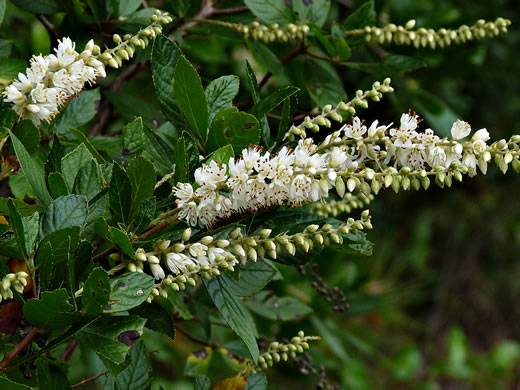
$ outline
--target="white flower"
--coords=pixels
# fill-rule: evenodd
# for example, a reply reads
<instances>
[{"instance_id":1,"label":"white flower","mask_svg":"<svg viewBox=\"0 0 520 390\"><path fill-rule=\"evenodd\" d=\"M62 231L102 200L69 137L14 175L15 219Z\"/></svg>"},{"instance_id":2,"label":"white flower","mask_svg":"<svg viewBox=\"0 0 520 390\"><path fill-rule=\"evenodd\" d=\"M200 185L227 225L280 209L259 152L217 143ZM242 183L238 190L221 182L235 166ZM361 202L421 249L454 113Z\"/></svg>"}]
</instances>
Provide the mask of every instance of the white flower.
<instances>
[{"instance_id":1,"label":"white flower","mask_svg":"<svg viewBox=\"0 0 520 390\"><path fill-rule=\"evenodd\" d=\"M476 131L472 137L472 141L475 141L480 140L484 142L486 142L491 138L487 129L483 128Z\"/></svg>"},{"instance_id":2,"label":"white flower","mask_svg":"<svg viewBox=\"0 0 520 390\"><path fill-rule=\"evenodd\" d=\"M428 157L428 163L429 161L430 166L434 167L439 166L444 166L446 162L446 153L444 149L444 148L437 146L430 150Z\"/></svg>"},{"instance_id":3,"label":"white flower","mask_svg":"<svg viewBox=\"0 0 520 390\"><path fill-rule=\"evenodd\" d=\"M166 256L166 263L168 267L172 273L177 274L181 272L187 272L189 266L195 264L193 260L184 254L180 253L168 253Z\"/></svg>"},{"instance_id":4,"label":"white flower","mask_svg":"<svg viewBox=\"0 0 520 390\"><path fill-rule=\"evenodd\" d=\"M469 174L472 176L476 174L477 159L474 154L470 153L466 153L463 158L462 163L464 165L469 169Z\"/></svg>"},{"instance_id":5,"label":"white flower","mask_svg":"<svg viewBox=\"0 0 520 390\"><path fill-rule=\"evenodd\" d=\"M403 129L391 129L390 132L391 136L395 138L394 141L394 146L402 148L412 148L413 146L412 140L416 138L417 134L414 130Z\"/></svg>"},{"instance_id":6,"label":"white flower","mask_svg":"<svg viewBox=\"0 0 520 390\"><path fill-rule=\"evenodd\" d=\"M329 155L329 167L334 168L338 167L344 163L347 159L348 158L346 153L338 147L334 147Z\"/></svg>"},{"instance_id":7,"label":"white flower","mask_svg":"<svg viewBox=\"0 0 520 390\"><path fill-rule=\"evenodd\" d=\"M418 124L417 116L416 115L412 115L405 113L403 113L400 119L400 130L405 131L413 131L417 128Z\"/></svg>"},{"instance_id":8,"label":"white flower","mask_svg":"<svg viewBox=\"0 0 520 390\"><path fill-rule=\"evenodd\" d=\"M204 164L194 172L195 181L202 186L206 185L213 188L216 188L218 184L223 182L227 179L226 170L226 163L221 168L216 161L212 160L209 165Z\"/></svg>"},{"instance_id":9,"label":"white flower","mask_svg":"<svg viewBox=\"0 0 520 390\"><path fill-rule=\"evenodd\" d=\"M178 203L178 207L181 207L186 203L192 200L194 193L192 185L188 183L178 183L176 187L173 190L174 195L179 199Z\"/></svg>"},{"instance_id":10,"label":"white flower","mask_svg":"<svg viewBox=\"0 0 520 390\"><path fill-rule=\"evenodd\" d=\"M422 133L418 133L417 138L418 144L420 148L431 148L435 146L440 140L440 138L436 135L434 133L432 129L427 129Z\"/></svg>"},{"instance_id":11,"label":"white flower","mask_svg":"<svg viewBox=\"0 0 520 390\"><path fill-rule=\"evenodd\" d=\"M362 139L364 134L368 131L367 130L366 126L362 125L361 121L358 117L354 117L352 125L345 125L343 128L345 136L348 138L358 139Z\"/></svg>"},{"instance_id":12,"label":"white flower","mask_svg":"<svg viewBox=\"0 0 520 390\"><path fill-rule=\"evenodd\" d=\"M454 140L458 140L464 138L470 134L471 130L471 128L469 124L463 121L459 120L457 120L452 126L451 130L451 134Z\"/></svg>"},{"instance_id":13,"label":"white flower","mask_svg":"<svg viewBox=\"0 0 520 390\"><path fill-rule=\"evenodd\" d=\"M477 138L472 144L474 152L475 152L477 155L482 153L487 150L487 146L484 140L479 138Z\"/></svg>"}]
</instances>

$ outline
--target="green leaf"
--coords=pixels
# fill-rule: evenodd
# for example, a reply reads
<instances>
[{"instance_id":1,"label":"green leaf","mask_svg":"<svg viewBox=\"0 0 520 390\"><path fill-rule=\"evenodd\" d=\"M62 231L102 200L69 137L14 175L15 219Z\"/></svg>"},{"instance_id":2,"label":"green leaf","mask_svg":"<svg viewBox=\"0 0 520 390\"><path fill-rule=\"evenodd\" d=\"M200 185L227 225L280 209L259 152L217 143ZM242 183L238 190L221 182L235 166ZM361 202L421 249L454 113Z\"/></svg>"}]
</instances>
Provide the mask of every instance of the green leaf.
<instances>
[{"instance_id":1,"label":"green leaf","mask_svg":"<svg viewBox=\"0 0 520 390\"><path fill-rule=\"evenodd\" d=\"M113 227L109 227L110 238L122 251L125 254L131 258L134 258L135 252L131 244L130 238L129 238L127 233L119 229Z\"/></svg>"},{"instance_id":2,"label":"green leaf","mask_svg":"<svg viewBox=\"0 0 520 390\"><path fill-rule=\"evenodd\" d=\"M290 125L294 109L290 98L284 101L278 132L277 137L277 143L282 142L284 136L288 130Z\"/></svg>"},{"instance_id":3,"label":"green leaf","mask_svg":"<svg viewBox=\"0 0 520 390\"><path fill-rule=\"evenodd\" d=\"M412 57L401 55L389 55L380 62L374 63L364 63L350 62L344 63L347 67L364 72L376 74L383 76L401 72L409 72L426 66L426 63L421 60Z\"/></svg>"},{"instance_id":4,"label":"green leaf","mask_svg":"<svg viewBox=\"0 0 520 390\"><path fill-rule=\"evenodd\" d=\"M23 307L24 318L35 327L52 330L63 329L81 318L81 313L77 312L72 312L73 307L69 302L69 293L63 288L49 292L42 292L40 299L33 298L27 301Z\"/></svg>"},{"instance_id":5,"label":"green leaf","mask_svg":"<svg viewBox=\"0 0 520 390\"><path fill-rule=\"evenodd\" d=\"M156 175L153 164L141 156L133 159L130 163L127 169L127 173L132 189L132 199L130 211L131 216L135 214L142 203L147 199L153 196L154 188L156 181Z\"/></svg>"},{"instance_id":6,"label":"green leaf","mask_svg":"<svg viewBox=\"0 0 520 390\"><path fill-rule=\"evenodd\" d=\"M266 390L267 388L267 379L265 375L261 374L251 374L246 378L248 378L247 385L244 389L245 390Z\"/></svg>"},{"instance_id":7,"label":"green leaf","mask_svg":"<svg viewBox=\"0 0 520 390\"><path fill-rule=\"evenodd\" d=\"M91 348L100 356L118 364L123 363L130 346L124 343L139 337L142 332L146 320L136 316L102 316L76 334L77 341Z\"/></svg>"},{"instance_id":8,"label":"green leaf","mask_svg":"<svg viewBox=\"0 0 520 390\"><path fill-rule=\"evenodd\" d=\"M114 106L121 115L122 120L125 122L130 122L134 120L138 117L142 117L143 121L145 125L154 128L156 127L156 121L161 122L166 121L159 108L150 97L146 97L138 93L139 92L130 88L127 88L122 91L104 91L104 94Z\"/></svg>"},{"instance_id":9,"label":"green leaf","mask_svg":"<svg viewBox=\"0 0 520 390\"><path fill-rule=\"evenodd\" d=\"M38 129L31 120L21 120L18 124L14 132L18 139L25 147L28 153L32 154L38 149L40 142L40 134Z\"/></svg>"},{"instance_id":10,"label":"green leaf","mask_svg":"<svg viewBox=\"0 0 520 390\"><path fill-rule=\"evenodd\" d=\"M253 361L257 361L259 355L259 351L256 339L256 327L251 315L240 300L236 297L232 290L230 279L225 275L221 275L204 282L207 290L212 300L222 316L224 320L231 328L242 340L246 345Z\"/></svg>"},{"instance_id":11,"label":"green leaf","mask_svg":"<svg viewBox=\"0 0 520 390\"><path fill-rule=\"evenodd\" d=\"M40 264L41 262L45 260L45 255L51 257L54 264L58 264L67 260L69 254L69 250L75 250L79 243L80 226L73 226L72 227L56 230L45 236L39 244L39 246L36 258L36 265ZM41 253L44 249L49 244L51 249L50 253Z\"/></svg>"},{"instance_id":12,"label":"green leaf","mask_svg":"<svg viewBox=\"0 0 520 390\"><path fill-rule=\"evenodd\" d=\"M159 175L164 176L171 173L175 160L174 151L165 140L162 136L146 128L144 129L145 143L145 148L143 156L154 164L155 168Z\"/></svg>"},{"instance_id":13,"label":"green leaf","mask_svg":"<svg viewBox=\"0 0 520 390\"><path fill-rule=\"evenodd\" d=\"M186 141L184 137L179 137L175 149L175 182L178 183L180 182L183 183L188 181L188 164L186 150Z\"/></svg>"},{"instance_id":14,"label":"green leaf","mask_svg":"<svg viewBox=\"0 0 520 390\"><path fill-rule=\"evenodd\" d=\"M298 300L292 297L284 297L280 298L273 295L267 291L263 291L245 302L246 306L251 310L261 316L273 320L286 321L298 319L312 312L312 309Z\"/></svg>"},{"instance_id":15,"label":"green leaf","mask_svg":"<svg viewBox=\"0 0 520 390\"><path fill-rule=\"evenodd\" d=\"M123 148L128 150L133 153L141 153L145 146L145 142L142 117L137 117L133 122L129 123L123 127Z\"/></svg>"},{"instance_id":16,"label":"green leaf","mask_svg":"<svg viewBox=\"0 0 520 390\"><path fill-rule=\"evenodd\" d=\"M69 129L80 142L83 143L96 160L99 164L104 164L105 160L98 152L91 143L84 133L79 130L75 128L69 128Z\"/></svg>"},{"instance_id":17,"label":"green leaf","mask_svg":"<svg viewBox=\"0 0 520 390\"><path fill-rule=\"evenodd\" d=\"M220 164L224 164L229 165L229 162L230 158L234 157L234 153L233 149L231 145L227 145L218 149L211 154L208 158L206 162L207 164L211 161L215 161Z\"/></svg>"},{"instance_id":18,"label":"green leaf","mask_svg":"<svg viewBox=\"0 0 520 390\"><path fill-rule=\"evenodd\" d=\"M3 22L5 14L6 6L6 0L0 0L0 27Z\"/></svg>"},{"instance_id":19,"label":"green leaf","mask_svg":"<svg viewBox=\"0 0 520 390\"><path fill-rule=\"evenodd\" d=\"M160 305L153 303L149 304L145 304L135 307L128 312L133 315L137 315L143 318L147 319L146 328L163 334L167 336L172 340L175 340L175 333L176 333L174 321L172 315L164 308Z\"/></svg>"},{"instance_id":20,"label":"green leaf","mask_svg":"<svg viewBox=\"0 0 520 390\"><path fill-rule=\"evenodd\" d=\"M305 60L306 76L304 83L312 99L319 107L323 107L328 104L334 104L346 98L347 95L343 87L343 84L336 70L329 64L322 61L311 60Z\"/></svg>"},{"instance_id":21,"label":"green leaf","mask_svg":"<svg viewBox=\"0 0 520 390\"><path fill-rule=\"evenodd\" d=\"M268 25L277 24L283 26L289 23L294 23L294 18L292 12L285 4L284 0L244 0L245 4L248 6L252 13Z\"/></svg>"},{"instance_id":22,"label":"green leaf","mask_svg":"<svg viewBox=\"0 0 520 390\"><path fill-rule=\"evenodd\" d=\"M2 58L2 60L0 63L0 83L7 84L11 82L13 78L15 78L20 72L24 72L27 66L27 62L25 60L14 58Z\"/></svg>"},{"instance_id":23,"label":"green leaf","mask_svg":"<svg viewBox=\"0 0 520 390\"><path fill-rule=\"evenodd\" d=\"M132 203L132 189L131 184L126 172L117 164L113 164L113 168L112 177L109 190L109 200L110 208L112 209L114 222L122 222L126 225L128 221Z\"/></svg>"},{"instance_id":24,"label":"green leaf","mask_svg":"<svg viewBox=\"0 0 520 390\"><path fill-rule=\"evenodd\" d=\"M53 200L43 215L41 227L41 235L44 237L56 230L76 226L80 226L81 229L85 225L88 215L87 200L85 196L79 195L66 195Z\"/></svg>"},{"instance_id":25,"label":"green leaf","mask_svg":"<svg viewBox=\"0 0 520 390\"><path fill-rule=\"evenodd\" d=\"M293 9L297 14L300 22L305 23L311 22L321 27L325 22L327 18L329 12L330 6L330 0L292 0Z\"/></svg>"},{"instance_id":26,"label":"green leaf","mask_svg":"<svg viewBox=\"0 0 520 390\"><path fill-rule=\"evenodd\" d=\"M0 127L4 127L8 129L11 129L18 119L18 115L17 114L14 110L10 109L4 109L0 111Z\"/></svg>"},{"instance_id":27,"label":"green leaf","mask_svg":"<svg viewBox=\"0 0 520 390\"><path fill-rule=\"evenodd\" d=\"M254 145L258 144L260 137L260 129L258 120L253 115L238 111L237 107L232 107L220 111L214 119L208 138L207 148L210 152L226 145L231 145L236 153L240 154L242 150L250 145Z\"/></svg>"},{"instance_id":28,"label":"green leaf","mask_svg":"<svg viewBox=\"0 0 520 390\"><path fill-rule=\"evenodd\" d=\"M203 141L207 138L209 116L208 109L208 105L200 77L191 63L187 60L185 56L181 56L177 61L174 72L174 88L177 102L187 121L198 137Z\"/></svg>"},{"instance_id":29,"label":"green leaf","mask_svg":"<svg viewBox=\"0 0 520 390\"><path fill-rule=\"evenodd\" d=\"M107 313L111 313L129 310L142 304L150 295L155 283L154 278L144 273L127 273L116 279L113 279L111 283L111 290L110 301L105 311Z\"/></svg>"},{"instance_id":30,"label":"green leaf","mask_svg":"<svg viewBox=\"0 0 520 390\"><path fill-rule=\"evenodd\" d=\"M141 0L120 0L119 5L119 12L120 16L128 16L135 12L140 6L141 6L142 2Z\"/></svg>"},{"instance_id":31,"label":"green leaf","mask_svg":"<svg viewBox=\"0 0 520 390\"><path fill-rule=\"evenodd\" d=\"M38 385L39 389L58 390L66 390L72 388L67 378L66 372L64 372L65 366L59 367L60 363L50 360L46 357L43 356L38 359L36 363L37 367L37 373Z\"/></svg>"},{"instance_id":32,"label":"green leaf","mask_svg":"<svg viewBox=\"0 0 520 390\"><path fill-rule=\"evenodd\" d=\"M61 135L69 135L69 128L77 128L87 123L92 119L93 119L97 112L97 103L101 98L99 88L89 90L84 91L78 95L80 96L74 98L68 102L66 108L56 118L54 122L56 126L56 132Z\"/></svg>"},{"instance_id":33,"label":"green leaf","mask_svg":"<svg viewBox=\"0 0 520 390\"><path fill-rule=\"evenodd\" d=\"M249 89L252 96L253 101L256 105L260 100L259 92L259 88L255 72L249 62L249 61L246 60L246 71Z\"/></svg>"},{"instance_id":34,"label":"green leaf","mask_svg":"<svg viewBox=\"0 0 520 390\"><path fill-rule=\"evenodd\" d=\"M61 171L67 184L69 191L73 191L74 184L78 173L82 166L90 162L93 158L92 154L88 150L84 144L80 144L78 147L66 155L61 159Z\"/></svg>"},{"instance_id":35,"label":"green leaf","mask_svg":"<svg viewBox=\"0 0 520 390\"><path fill-rule=\"evenodd\" d=\"M84 284L81 302L82 302L82 313L90 315L98 315L102 313L109 301L110 293L110 283L108 273L103 268L99 267L93 270Z\"/></svg>"},{"instance_id":36,"label":"green leaf","mask_svg":"<svg viewBox=\"0 0 520 390\"><path fill-rule=\"evenodd\" d=\"M39 215L36 213L29 217L22 217L19 213L14 204L13 200L9 200L8 203L10 223L14 231L19 250L27 258L31 253L38 234L39 220Z\"/></svg>"},{"instance_id":37,"label":"green leaf","mask_svg":"<svg viewBox=\"0 0 520 390\"><path fill-rule=\"evenodd\" d=\"M151 364L148 352L143 341L138 340L130 350L128 355L130 363L127 368L116 377L116 383L119 390L148 390L151 385L151 376L149 375L151 371Z\"/></svg>"},{"instance_id":38,"label":"green leaf","mask_svg":"<svg viewBox=\"0 0 520 390\"><path fill-rule=\"evenodd\" d=\"M8 390L27 390L28 386L11 381L10 379L4 376L6 374L0 374L0 388Z\"/></svg>"},{"instance_id":39,"label":"green leaf","mask_svg":"<svg viewBox=\"0 0 520 390\"><path fill-rule=\"evenodd\" d=\"M272 110L277 107L288 98L300 90L299 88L290 86L278 90L267 97L259 101L253 108L252 113L259 119Z\"/></svg>"},{"instance_id":40,"label":"green leaf","mask_svg":"<svg viewBox=\"0 0 520 390\"><path fill-rule=\"evenodd\" d=\"M63 158L64 150L58 138L59 137L55 137L52 142L52 147L48 155L47 160L45 164L45 175L48 176L52 172L61 172L62 158Z\"/></svg>"},{"instance_id":41,"label":"green leaf","mask_svg":"<svg viewBox=\"0 0 520 390\"><path fill-rule=\"evenodd\" d=\"M232 75L220 77L210 82L205 91L208 104L209 120L209 124L211 124L215 115L223 109L231 107L233 100L239 92L239 86L240 80L238 76Z\"/></svg>"},{"instance_id":42,"label":"green leaf","mask_svg":"<svg viewBox=\"0 0 520 390\"><path fill-rule=\"evenodd\" d=\"M52 200L46 186L43 166L34 160L30 154L25 148L24 146L12 132L11 134L11 138L13 145L15 151L25 176L28 180L42 207L47 207Z\"/></svg>"},{"instance_id":43,"label":"green leaf","mask_svg":"<svg viewBox=\"0 0 520 390\"><path fill-rule=\"evenodd\" d=\"M173 42L163 35L158 35L154 41L151 58L153 67L153 80L154 88L162 110L167 119L176 127L181 128L185 127L185 121L175 99L174 82L174 70L178 60L182 53L179 47Z\"/></svg>"},{"instance_id":44,"label":"green leaf","mask_svg":"<svg viewBox=\"0 0 520 390\"><path fill-rule=\"evenodd\" d=\"M266 261L260 260L256 262L248 262L239 268L239 277L238 281L232 281L230 284L234 294L241 297L249 297L254 295L261 291L277 273L277 270Z\"/></svg>"},{"instance_id":45,"label":"green leaf","mask_svg":"<svg viewBox=\"0 0 520 390\"><path fill-rule=\"evenodd\" d=\"M63 176L60 172L51 172L47 178L48 184L49 189L52 196L55 199L59 197L69 195L69 191L67 185Z\"/></svg>"},{"instance_id":46,"label":"green leaf","mask_svg":"<svg viewBox=\"0 0 520 390\"><path fill-rule=\"evenodd\" d=\"M347 31L356 29L360 29L368 25L373 25L376 19L376 15L374 7L374 0L367 0L350 15L348 17L345 21L343 25L344 29Z\"/></svg>"},{"instance_id":47,"label":"green leaf","mask_svg":"<svg viewBox=\"0 0 520 390\"><path fill-rule=\"evenodd\" d=\"M358 255L371 256L372 254L374 244L366 238L366 233L363 232L359 232L354 234L355 233L342 234L344 239L343 244L331 244L328 248L337 252L342 253L348 255Z\"/></svg>"},{"instance_id":48,"label":"green leaf","mask_svg":"<svg viewBox=\"0 0 520 390\"><path fill-rule=\"evenodd\" d=\"M82 195L86 196L89 201L95 198L105 188L103 182L101 169L97 162L93 159L87 163L82 166L78 172L73 186L73 193Z\"/></svg>"},{"instance_id":49,"label":"green leaf","mask_svg":"<svg viewBox=\"0 0 520 390\"><path fill-rule=\"evenodd\" d=\"M190 354L187 358L186 363L184 370L184 375L194 377L199 376L203 374L207 374L209 370L210 365L212 361L213 353L213 349L208 347L203 347L201 350L195 351Z\"/></svg>"},{"instance_id":50,"label":"green leaf","mask_svg":"<svg viewBox=\"0 0 520 390\"><path fill-rule=\"evenodd\" d=\"M194 390L210 390L211 388L211 383L209 378L205 375L200 375L195 378L195 383Z\"/></svg>"}]
</instances>

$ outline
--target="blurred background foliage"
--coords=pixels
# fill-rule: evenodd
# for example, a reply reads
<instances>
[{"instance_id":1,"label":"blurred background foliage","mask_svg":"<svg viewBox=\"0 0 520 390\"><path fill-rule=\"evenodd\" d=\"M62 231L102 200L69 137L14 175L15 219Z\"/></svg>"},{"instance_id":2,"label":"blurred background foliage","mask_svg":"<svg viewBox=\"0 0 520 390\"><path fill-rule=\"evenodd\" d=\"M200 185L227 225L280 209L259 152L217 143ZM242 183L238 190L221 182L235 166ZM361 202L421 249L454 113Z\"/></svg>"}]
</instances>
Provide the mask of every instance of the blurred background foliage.
<instances>
[{"instance_id":1,"label":"blurred background foliage","mask_svg":"<svg viewBox=\"0 0 520 390\"><path fill-rule=\"evenodd\" d=\"M278 296L295 296L313 310L311 314L288 321L268 321L263 318L273 313L256 313L260 334L287 336L302 328L309 334L320 334L323 341L314 345L309 356L293 364L281 364L269 372L269 389L315 388L321 379L345 389L512 389L520 387L520 283L520 203L518 199L519 178L513 174L501 175L494 166L487 175L456 183L448 190L432 186L429 191L382 192L370 207L375 228L368 236L375 244L372 257L353 257L325 251L313 272L308 266L303 277L294 267L278 266L281 276L268 287ZM265 87L266 92L290 84L310 93L299 93L296 115L310 110L316 104L335 103L357 89L369 88L371 83L390 75L397 92L359 114L367 121L397 122L401 112L416 111L426 120L423 124L446 136L454 119L461 118L471 123L474 129L487 127L493 139L506 138L520 131L517 121L520 104L520 29L520 8L515 0L375 0L378 24L401 24L416 18L418 27L437 28L472 24L478 19L492 20L500 16L513 20L508 35L436 50L392 46L378 47L351 44L351 63L374 63L387 53L407 55L424 62L427 66L408 73L364 72L307 57L299 57L283 67L280 62L293 50L292 44L265 44L250 41L248 46L232 32L213 26L198 26L183 34L173 32L188 58L195 64L204 82L225 74L238 74L241 78L240 94L235 101L247 107L250 95L246 83L244 58L254 63L259 79L269 71L273 73ZM193 382L182 377L207 372L214 384L232 372L231 368L242 363L232 354L241 348L233 343L216 347L214 340L231 339L229 332L210 319L199 318L205 312L199 308L210 303L202 290L195 303L172 299L171 305L179 313L177 338L174 343L154 333L145 334L145 342L153 354L154 388L193 389ZM120 145L107 137L120 131L123 124L138 116L167 138L174 136L156 102L146 53L141 53L133 77L114 88L115 71L98 84L102 87L91 94L94 104L80 106L82 118L78 124L92 136L96 147L116 160L121 159ZM31 1L9 0L0 36L0 82L4 84L19 71L24 69L32 53L47 54L56 38L33 14L23 11ZM130 1L118 19L108 13L103 1L71 1L67 13L44 12L62 36L72 36L80 46L94 35L98 42L110 42L111 33L134 30L148 21L147 9L136 11L141 1ZM103 366L93 352L82 348L72 359L71 384L103 370ZM311 284L318 274L329 287L338 287L347 297L351 310L337 313ZM184 18L197 14L198 1L180 0L148 1L148 5L172 12L179 19L173 24L182 25ZM344 0L332 3L328 25L335 19L341 23L363 2ZM2 196L30 197L23 177L14 176L1 188ZM101 129L96 128L98 107L110 106L110 118ZM222 19L246 24L256 19L251 13L227 16ZM242 6L241 1L218 1L219 8ZM92 384L90 388L102 388L103 378ZM277 128L276 118L270 118L272 128Z\"/></svg>"}]
</instances>

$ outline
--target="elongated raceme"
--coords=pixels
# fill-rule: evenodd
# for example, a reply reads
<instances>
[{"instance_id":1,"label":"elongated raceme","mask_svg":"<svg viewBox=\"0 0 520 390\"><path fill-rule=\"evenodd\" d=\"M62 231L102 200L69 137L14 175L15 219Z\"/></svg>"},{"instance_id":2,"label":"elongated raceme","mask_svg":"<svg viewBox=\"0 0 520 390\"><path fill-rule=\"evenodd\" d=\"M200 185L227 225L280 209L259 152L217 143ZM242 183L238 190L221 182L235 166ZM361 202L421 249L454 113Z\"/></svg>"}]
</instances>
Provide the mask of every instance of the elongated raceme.
<instances>
[{"instance_id":1,"label":"elongated raceme","mask_svg":"<svg viewBox=\"0 0 520 390\"><path fill-rule=\"evenodd\" d=\"M329 135L322 143L316 145L312 139L300 140L293 150L285 146L276 154L264 153L258 148L252 147L243 150L240 159L233 158L221 165L214 161L195 170L195 184L179 183L174 189L174 194L177 198L178 217L185 220L192 226L210 227L218 221L233 215L286 204L294 206L327 199L333 187L341 198L347 192L360 191L366 194L378 193L381 188L391 187L395 190L413 188L428 187L433 175L438 184L450 186L453 179L461 181L464 174L477 175L477 167L485 174L490 160L494 160L504 173L511 162L516 170L520 164L519 136L514 136L510 141L500 140L488 146L489 134L485 128L474 133L470 140L460 141L472 133L469 124L459 120L452 125L451 139L438 137L431 129L419 130L420 119L414 114L405 113L401 116L399 126L394 128L390 125L380 125L377 120L368 127L358 118Z\"/></svg>"},{"instance_id":2,"label":"elongated raceme","mask_svg":"<svg viewBox=\"0 0 520 390\"><path fill-rule=\"evenodd\" d=\"M19 293L23 293L24 288L27 284L28 273L22 271L15 273L10 273L3 277L3 278L0 282L0 301L5 300L11 299L14 297L13 290L17 291Z\"/></svg>"}]
</instances>

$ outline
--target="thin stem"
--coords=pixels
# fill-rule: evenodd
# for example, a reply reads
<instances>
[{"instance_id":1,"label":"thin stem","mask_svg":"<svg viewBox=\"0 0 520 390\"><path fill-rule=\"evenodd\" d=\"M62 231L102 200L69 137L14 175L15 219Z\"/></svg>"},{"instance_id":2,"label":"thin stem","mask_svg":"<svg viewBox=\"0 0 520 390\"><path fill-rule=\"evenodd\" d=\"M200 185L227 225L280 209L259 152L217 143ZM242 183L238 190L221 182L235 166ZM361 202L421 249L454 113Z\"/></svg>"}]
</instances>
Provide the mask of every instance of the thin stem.
<instances>
[{"instance_id":1,"label":"thin stem","mask_svg":"<svg viewBox=\"0 0 520 390\"><path fill-rule=\"evenodd\" d=\"M102 372L101 373L89 378L83 380L71 386L72 388L76 388L90 382L95 380L102 376L107 375L105 374L109 373L109 370L106 370Z\"/></svg>"},{"instance_id":2,"label":"thin stem","mask_svg":"<svg viewBox=\"0 0 520 390\"><path fill-rule=\"evenodd\" d=\"M61 358L61 360L66 361L66 362L70 360L72 356L78 345L78 342L75 340L73 339L69 341Z\"/></svg>"},{"instance_id":3,"label":"thin stem","mask_svg":"<svg viewBox=\"0 0 520 390\"><path fill-rule=\"evenodd\" d=\"M0 371L4 370L11 361L34 339L39 332L41 330L38 328L33 328L20 343L16 345L12 351L9 354L0 364Z\"/></svg>"},{"instance_id":4,"label":"thin stem","mask_svg":"<svg viewBox=\"0 0 520 390\"><path fill-rule=\"evenodd\" d=\"M180 327L176 327L176 330L182 334L184 336L193 342L212 348L215 348L219 346L216 344L211 344L202 340L196 338L192 336L181 328Z\"/></svg>"},{"instance_id":5,"label":"thin stem","mask_svg":"<svg viewBox=\"0 0 520 390\"><path fill-rule=\"evenodd\" d=\"M230 8L220 9L214 9L212 13L212 17L213 16L232 15L249 12L249 8L247 6L243 6L243 7Z\"/></svg>"}]
</instances>

